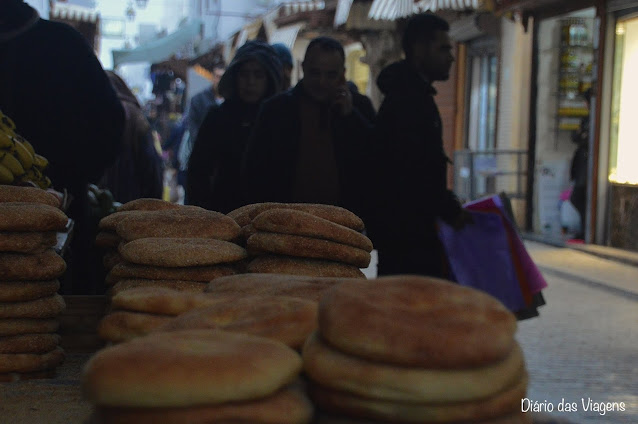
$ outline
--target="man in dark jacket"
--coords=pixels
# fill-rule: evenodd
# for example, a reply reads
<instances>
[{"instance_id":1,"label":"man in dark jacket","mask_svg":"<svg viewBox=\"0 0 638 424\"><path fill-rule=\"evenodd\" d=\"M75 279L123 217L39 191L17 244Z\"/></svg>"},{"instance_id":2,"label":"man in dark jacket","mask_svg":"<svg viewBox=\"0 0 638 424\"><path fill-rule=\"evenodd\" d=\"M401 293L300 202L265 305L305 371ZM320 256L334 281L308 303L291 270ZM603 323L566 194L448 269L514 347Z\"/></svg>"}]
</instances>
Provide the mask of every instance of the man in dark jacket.
<instances>
[{"instance_id":1,"label":"man in dark jacket","mask_svg":"<svg viewBox=\"0 0 638 424\"><path fill-rule=\"evenodd\" d=\"M254 132L245 152L242 179L246 203L270 201L332 204L345 207L361 215L362 192L367 185L366 161L365 157L370 148L367 144L371 129L369 123L353 105L352 94L346 85L343 48L336 40L326 37L320 37L311 41L307 49L303 63L304 77L293 89L280 94L265 102L259 115Z\"/></svg>"},{"instance_id":2,"label":"man in dark jacket","mask_svg":"<svg viewBox=\"0 0 638 424\"><path fill-rule=\"evenodd\" d=\"M385 96L377 116L376 127L379 143L379 157L374 180L378 188L374 218L369 224L369 233L379 253L378 273L382 275L408 273L436 276L443 276L443 250L437 236L436 219L440 218L457 226L462 226L466 217L457 199L447 187L446 167L449 161L443 148L441 119L434 98L436 91L432 86L432 82L447 80L453 60L452 47L448 34L449 26L443 19L431 14L420 14L411 18L406 27L402 43L406 59L392 64L385 68L378 77L377 84Z\"/></svg>"},{"instance_id":3,"label":"man in dark jacket","mask_svg":"<svg viewBox=\"0 0 638 424\"><path fill-rule=\"evenodd\" d=\"M49 158L49 167L46 172L57 190L67 189L74 198L67 213L76 223L71 249L74 262L69 265L73 281L73 292L77 294L91 294L91 277L86 253L95 235L89 222L88 183L97 181L115 158L120 148L124 121L124 110L96 56L82 35L68 25L40 19L36 10L19 0L6 0L0 3L0 109L14 121L18 132L31 142L37 153Z\"/></svg>"}]
</instances>

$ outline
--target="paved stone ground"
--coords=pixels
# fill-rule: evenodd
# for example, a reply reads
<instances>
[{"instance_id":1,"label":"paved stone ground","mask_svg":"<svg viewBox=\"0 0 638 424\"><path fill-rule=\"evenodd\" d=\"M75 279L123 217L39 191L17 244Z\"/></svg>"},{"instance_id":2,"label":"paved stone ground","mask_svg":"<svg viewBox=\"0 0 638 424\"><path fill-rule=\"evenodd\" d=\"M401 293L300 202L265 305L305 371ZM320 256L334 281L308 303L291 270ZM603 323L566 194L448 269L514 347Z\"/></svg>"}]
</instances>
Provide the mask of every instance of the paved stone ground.
<instances>
[{"instance_id":1,"label":"paved stone ground","mask_svg":"<svg viewBox=\"0 0 638 424\"><path fill-rule=\"evenodd\" d=\"M554 248L534 243L525 244L548 281L548 288L543 292L548 304L540 309L541 317L520 322L517 337L525 352L530 378L528 398L554 405L553 415L566 418L575 423L590 424L638 423L638 293L638 268L598 258L568 249ZM608 412L603 416L597 412L584 410L582 399L586 402L590 397L593 402L624 402L626 410L622 412ZM558 412L558 406L562 399L569 403L576 402L577 412Z\"/></svg>"}]
</instances>

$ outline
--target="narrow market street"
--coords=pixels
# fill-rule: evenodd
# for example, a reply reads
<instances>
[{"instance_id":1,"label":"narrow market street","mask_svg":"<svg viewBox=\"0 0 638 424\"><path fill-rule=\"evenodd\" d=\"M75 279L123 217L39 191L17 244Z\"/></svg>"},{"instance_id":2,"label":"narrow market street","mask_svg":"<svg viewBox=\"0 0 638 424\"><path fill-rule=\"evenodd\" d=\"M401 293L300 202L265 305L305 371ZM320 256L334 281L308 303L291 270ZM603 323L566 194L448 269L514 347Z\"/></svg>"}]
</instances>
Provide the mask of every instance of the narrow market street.
<instances>
[{"instance_id":1,"label":"narrow market street","mask_svg":"<svg viewBox=\"0 0 638 424\"><path fill-rule=\"evenodd\" d=\"M527 241L528 249L547 280L548 288L543 292L547 303L540 311L540 317L520 322L517 337L525 353L530 379L528 399L553 407L552 414L580 424L607 423L638 423L638 360L637 354L638 341L638 268L563 248L556 248ZM585 409L590 398L594 402L625 402L625 411L598 412ZM559 405L563 399L565 403L576 404L577 410L573 412L558 412Z\"/></svg>"}]
</instances>

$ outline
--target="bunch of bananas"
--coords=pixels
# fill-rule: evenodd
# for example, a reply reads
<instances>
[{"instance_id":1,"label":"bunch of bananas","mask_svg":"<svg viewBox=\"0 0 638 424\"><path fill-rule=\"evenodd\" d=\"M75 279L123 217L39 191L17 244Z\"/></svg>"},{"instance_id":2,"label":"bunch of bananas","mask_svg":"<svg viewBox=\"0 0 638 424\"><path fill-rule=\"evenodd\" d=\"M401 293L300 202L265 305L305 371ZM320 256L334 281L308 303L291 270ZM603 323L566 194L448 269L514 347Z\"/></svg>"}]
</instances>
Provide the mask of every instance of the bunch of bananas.
<instances>
[{"instance_id":1,"label":"bunch of bananas","mask_svg":"<svg viewBox=\"0 0 638 424\"><path fill-rule=\"evenodd\" d=\"M48 165L48 160L43 156L36 153L32 145L15 131L16 128L14 122L0 111L0 184L19 184L31 182L41 188L45 189L51 187L51 180L42 173Z\"/></svg>"}]
</instances>

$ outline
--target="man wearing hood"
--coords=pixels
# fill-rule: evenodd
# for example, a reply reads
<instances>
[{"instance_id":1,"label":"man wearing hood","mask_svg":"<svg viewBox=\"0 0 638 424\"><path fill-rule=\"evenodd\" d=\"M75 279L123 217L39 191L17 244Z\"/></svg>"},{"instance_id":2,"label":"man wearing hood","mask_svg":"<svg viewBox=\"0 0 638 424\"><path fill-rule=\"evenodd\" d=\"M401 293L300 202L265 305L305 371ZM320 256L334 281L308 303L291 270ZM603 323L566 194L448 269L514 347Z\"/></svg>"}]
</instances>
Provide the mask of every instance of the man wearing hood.
<instances>
[{"instance_id":1,"label":"man wearing hood","mask_svg":"<svg viewBox=\"0 0 638 424\"><path fill-rule=\"evenodd\" d=\"M220 81L218 87L219 92L226 100L219 106L214 106L210 108L195 140L187 171L186 196L188 203L224 213L244 205L243 198L240 188L240 172L243 153L262 102L279 91L282 83L281 64L274 49L261 41L249 41L237 50L236 54Z\"/></svg>"},{"instance_id":2,"label":"man wearing hood","mask_svg":"<svg viewBox=\"0 0 638 424\"><path fill-rule=\"evenodd\" d=\"M70 268L74 294L95 294L86 253L94 241L96 224L89 221L88 183L97 181L119 153L124 123L124 110L96 56L81 34L66 24L41 19L36 10L20 0L2 0L0 6L0 109L14 121L18 132L30 142L38 153L48 158L49 166L46 172L57 190L67 189L74 198L66 214L76 221L71 246L72 264ZM63 291L67 291L63 282Z\"/></svg>"},{"instance_id":3,"label":"man wearing hood","mask_svg":"<svg viewBox=\"0 0 638 424\"><path fill-rule=\"evenodd\" d=\"M247 203L274 201L279 202L317 203L341 206L361 214L362 191L368 186L367 174L363 167L367 165L366 152L371 150L368 143L371 131L369 122L353 104L352 94L347 86L345 76L345 57L343 48L339 42L329 37L317 37L309 43L302 66L304 77L294 88L279 94L264 103L245 153L242 180Z\"/></svg>"},{"instance_id":4,"label":"man wearing hood","mask_svg":"<svg viewBox=\"0 0 638 424\"><path fill-rule=\"evenodd\" d=\"M444 276L444 262L443 249L438 239L435 221L440 218L460 228L468 219L456 197L447 187L447 165L449 161L443 149L442 122L434 99L435 91L432 82L447 80L453 63L452 46L448 34L449 26L446 21L432 14L420 14L412 17L407 23L402 42L405 59L387 66L379 75L377 83L385 97L377 116L376 127L380 148L375 181L378 188L374 217L368 225L370 235L379 253L378 271L380 275L407 273L435 276Z\"/></svg>"}]
</instances>

